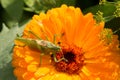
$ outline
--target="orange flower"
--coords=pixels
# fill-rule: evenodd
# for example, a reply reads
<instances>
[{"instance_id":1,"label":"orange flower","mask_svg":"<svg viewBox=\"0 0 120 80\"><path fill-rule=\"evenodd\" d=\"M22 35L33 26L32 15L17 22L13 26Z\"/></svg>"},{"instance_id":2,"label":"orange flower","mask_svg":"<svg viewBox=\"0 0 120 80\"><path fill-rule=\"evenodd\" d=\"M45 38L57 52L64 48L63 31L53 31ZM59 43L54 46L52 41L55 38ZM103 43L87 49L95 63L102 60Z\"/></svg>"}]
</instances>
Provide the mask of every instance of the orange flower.
<instances>
[{"instance_id":1,"label":"orange flower","mask_svg":"<svg viewBox=\"0 0 120 80\"><path fill-rule=\"evenodd\" d=\"M118 48L119 44L119 41L117 40L117 36L112 34L112 31L109 29L104 29L104 22L97 24L93 18L93 15L90 13L83 15L79 8L75 8L71 6L69 7L65 5L63 5L59 8L55 8L50 10L45 14L40 12L40 15L35 15L32 20L26 27L23 34L23 37L28 39L32 39L36 40L38 37L44 40L47 40L53 43L58 46L60 46L61 50L57 52L53 53L55 54L54 56L52 52L46 54L41 56L41 51L34 49L27 45L23 47L24 43L23 43L21 47L21 42L17 41L15 44L13 58L12 63L15 69L14 68L14 73L17 78L17 80L117 80L120 76L120 49ZM54 58L56 58L56 62Z\"/></svg>"}]
</instances>

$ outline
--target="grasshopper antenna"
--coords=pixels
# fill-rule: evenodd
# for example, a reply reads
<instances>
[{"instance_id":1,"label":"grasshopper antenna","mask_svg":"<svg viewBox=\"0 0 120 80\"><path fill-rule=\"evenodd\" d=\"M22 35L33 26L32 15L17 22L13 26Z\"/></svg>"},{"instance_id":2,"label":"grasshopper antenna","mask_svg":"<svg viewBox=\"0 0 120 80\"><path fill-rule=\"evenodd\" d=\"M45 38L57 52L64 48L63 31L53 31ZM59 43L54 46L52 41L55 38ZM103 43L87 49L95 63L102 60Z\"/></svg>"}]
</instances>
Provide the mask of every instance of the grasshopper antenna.
<instances>
[{"instance_id":1,"label":"grasshopper antenna","mask_svg":"<svg viewBox=\"0 0 120 80\"><path fill-rule=\"evenodd\" d=\"M41 40L41 38L33 32L29 30L28 32L35 36L37 38Z\"/></svg>"}]
</instances>

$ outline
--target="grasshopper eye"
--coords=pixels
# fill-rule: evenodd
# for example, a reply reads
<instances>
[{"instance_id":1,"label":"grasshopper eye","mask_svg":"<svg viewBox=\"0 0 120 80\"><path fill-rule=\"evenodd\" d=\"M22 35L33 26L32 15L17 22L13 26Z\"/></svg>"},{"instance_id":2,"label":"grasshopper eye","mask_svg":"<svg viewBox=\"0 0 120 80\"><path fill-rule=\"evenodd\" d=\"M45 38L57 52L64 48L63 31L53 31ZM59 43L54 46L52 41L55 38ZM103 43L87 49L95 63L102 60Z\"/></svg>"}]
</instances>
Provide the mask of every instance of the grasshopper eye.
<instances>
[{"instance_id":1,"label":"grasshopper eye","mask_svg":"<svg viewBox=\"0 0 120 80\"><path fill-rule=\"evenodd\" d=\"M56 43L60 45L62 43L60 42Z\"/></svg>"}]
</instances>

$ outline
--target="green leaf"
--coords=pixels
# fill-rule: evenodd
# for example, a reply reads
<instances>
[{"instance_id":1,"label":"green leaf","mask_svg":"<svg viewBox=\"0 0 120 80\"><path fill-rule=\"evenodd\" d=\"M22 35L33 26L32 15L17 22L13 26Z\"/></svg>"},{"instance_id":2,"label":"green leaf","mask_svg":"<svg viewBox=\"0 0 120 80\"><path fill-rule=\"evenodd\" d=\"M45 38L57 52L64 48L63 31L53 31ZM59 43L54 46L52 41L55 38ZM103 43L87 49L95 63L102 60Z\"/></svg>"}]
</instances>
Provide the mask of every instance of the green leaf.
<instances>
[{"instance_id":1,"label":"green leaf","mask_svg":"<svg viewBox=\"0 0 120 80\"><path fill-rule=\"evenodd\" d=\"M8 63L11 61L11 54L10 54L12 50L12 48L14 44L14 40L16 36L16 34L20 33L22 31L17 27L15 27L6 32L6 30L3 30L0 34L0 38L1 36L0 41L0 68L2 68ZM4 28L3 27L3 29L4 29ZM4 31L5 31L5 32L4 33Z\"/></svg>"},{"instance_id":2,"label":"green leaf","mask_svg":"<svg viewBox=\"0 0 120 80\"><path fill-rule=\"evenodd\" d=\"M120 1L120 0L112 0L117 2L118 1Z\"/></svg>"},{"instance_id":3,"label":"green leaf","mask_svg":"<svg viewBox=\"0 0 120 80\"><path fill-rule=\"evenodd\" d=\"M3 22L2 26L3 26L2 32L0 33L1 35L4 34L9 31L9 30Z\"/></svg>"},{"instance_id":4,"label":"green leaf","mask_svg":"<svg viewBox=\"0 0 120 80\"><path fill-rule=\"evenodd\" d=\"M106 28L111 28L113 30L113 32L116 32L115 34L117 34L119 36L118 38L120 40L120 17L112 19L111 21L106 22L105 26ZM117 32L116 31L117 31Z\"/></svg>"},{"instance_id":5,"label":"green leaf","mask_svg":"<svg viewBox=\"0 0 120 80\"><path fill-rule=\"evenodd\" d=\"M24 3L29 7L33 7L35 3L35 0L24 0Z\"/></svg>"},{"instance_id":6,"label":"green leaf","mask_svg":"<svg viewBox=\"0 0 120 80\"><path fill-rule=\"evenodd\" d=\"M15 26L18 22L19 21L17 21L10 16L6 11L3 11L2 14L2 19L5 25L9 28L11 28Z\"/></svg>"},{"instance_id":7,"label":"green leaf","mask_svg":"<svg viewBox=\"0 0 120 80\"><path fill-rule=\"evenodd\" d=\"M11 17L13 17L11 18L17 21L19 21L22 15L24 5L23 0L1 0L1 4L2 6L5 10L10 16Z\"/></svg>"},{"instance_id":8,"label":"green leaf","mask_svg":"<svg viewBox=\"0 0 120 80\"><path fill-rule=\"evenodd\" d=\"M103 12L104 14L104 16L109 16L114 14L112 13L116 10L115 5L108 3L103 4L94 6L93 6L84 10L84 13L93 12L91 13L95 14L99 11Z\"/></svg>"},{"instance_id":9,"label":"green leaf","mask_svg":"<svg viewBox=\"0 0 120 80\"><path fill-rule=\"evenodd\" d=\"M98 11L99 11L103 13L103 17L106 18L106 21L110 21L112 19L116 17L113 17L115 10L116 12L116 7L115 3L107 2L97 5L91 7L86 9L83 11L85 14L89 12L92 12L95 16Z\"/></svg>"},{"instance_id":10,"label":"green leaf","mask_svg":"<svg viewBox=\"0 0 120 80\"><path fill-rule=\"evenodd\" d=\"M0 80L15 80L15 78L13 74L13 69L11 65L12 55L12 51L14 44L14 40L16 37L16 35L22 33L23 29L23 27L19 28L20 27L16 26L8 30L4 24L4 27L1 33L0 34L0 38L1 36L0 41Z\"/></svg>"},{"instance_id":11,"label":"green leaf","mask_svg":"<svg viewBox=\"0 0 120 80\"><path fill-rule=\"evenodd\" d=\"M17 80L13 73L13 66L12 68L11 63L8 63L7 66L3 67L5 68L0 69L0 80Z\"/></svg>"},{"instance_id":12,"label":"green leaf","mask_svg":"<svg viewBox=\"0 0 120 80\"><path fill-rule=\"evenodd\" d=\"M35 12L44 10L42 3L41 5L41 0L24 0L24 3L28 6L24 8L24 10L32 12Z\"/></svg>"},{"instance_id":13,"label":"green leaf","mask_svg":"<svg viewBox=\"0 0 120 80\"><path fill-rule=\"evenodd\" d=\"M56 5L59 6L63 5L61 4L66 4L70 6L75 6L75 4L76 0L54 0L56 1Z\"/></svg>"},{"instance_id":14,"label":"green leaf","mask_svg":"<svg viewBox=\"0 0 120 80\"><path fill-rule=\"evenodd\" d=\"M8 28L12 28L13 27L17 25L15 24L19 24L20 26L25 24L29 21L27 20L30 20L33 14L27 13L24 12L24 13L21 18L19 22L11 18L8 14L9 13L7 13L4 11L3 10L2 19L4 23Z\"/></svg>"},{"instance_id":15,"label":"green leaf","mask_svg":"<svg viewBox=\"0 0 120 80\"><path fill-rule=\"evenodd\" d=\"M75 1L77 0L68 0L70 1L66 0L24 0L25 3L28 7L23 8L27 11L38 13L42 11L44 11L44 12L48 10L49 9L53 8L54 7L58 7L62 5L63 4L71 5L75 5Z\"/></svg>"}]
</instances>

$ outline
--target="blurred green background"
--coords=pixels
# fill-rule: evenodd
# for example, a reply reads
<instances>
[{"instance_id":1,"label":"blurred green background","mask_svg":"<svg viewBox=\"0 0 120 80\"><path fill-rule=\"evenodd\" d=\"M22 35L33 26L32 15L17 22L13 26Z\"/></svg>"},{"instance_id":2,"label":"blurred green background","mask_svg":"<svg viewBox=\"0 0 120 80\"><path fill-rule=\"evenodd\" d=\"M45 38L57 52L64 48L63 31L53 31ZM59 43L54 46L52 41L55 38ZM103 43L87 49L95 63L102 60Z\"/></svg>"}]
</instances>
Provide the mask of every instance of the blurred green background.
<instances>
[{"instance_id":1,"label":"blurred green background","mask_svg":"<svg viewBox=\"0 0 120 80\"><path fill-rule=\"evenodd\" d=\"M99 22L99 21L103 20L106 22L105 27L107 28L111 28L115 33L113 34L118 34L119 36L119 41L120 39L120 0L0 0L0 80L16 80L16 78L14 76L12 71L13 69L11 65L12 55L12 49L14 45L14 39L16 38L17 34L21 35L23 30L25 26L31 19L34 14L38 14L41 12L45 12L50 9L52 8L61 6L63 4L72 5L70 6L80 7L84 14L89 13L87 12L91 12L94 14L94 18Z\"/></svg>"},{"instance_id":2,"label":"blurred green background","mask_svg":"<svg viewBox=\"0 0 120 80\"><path fill-rule=\"evenodd\" d=\"M52 8L61 6L63 4L71 5L76 7L80 7L83 12L86 13L91 12L95 15L98 11L101 11L103 13L103 17L107 17L106 26L107 27L112 28L115 32L115 30L119 29L120 21L119 17L117 16L118 17L113 17L114 13L116 10L116 9L120 8L120 0L0 0L0 31L4 30L3 29L3 24L9 29L14 28L12 27L18 26L20 27L27 23L27 21L31 19L34 14L39 14L41 12L45 12L50 9ZM118 14L120 15L120 10L118 10L117 13ZM120 33L118 30L117 34Z\"/></svg>"}]
</instances>

